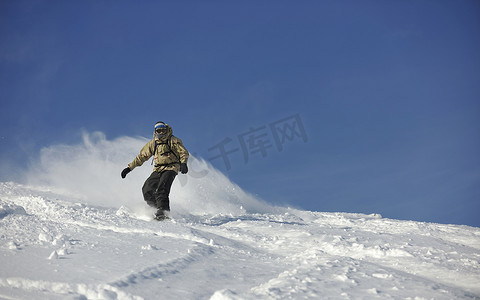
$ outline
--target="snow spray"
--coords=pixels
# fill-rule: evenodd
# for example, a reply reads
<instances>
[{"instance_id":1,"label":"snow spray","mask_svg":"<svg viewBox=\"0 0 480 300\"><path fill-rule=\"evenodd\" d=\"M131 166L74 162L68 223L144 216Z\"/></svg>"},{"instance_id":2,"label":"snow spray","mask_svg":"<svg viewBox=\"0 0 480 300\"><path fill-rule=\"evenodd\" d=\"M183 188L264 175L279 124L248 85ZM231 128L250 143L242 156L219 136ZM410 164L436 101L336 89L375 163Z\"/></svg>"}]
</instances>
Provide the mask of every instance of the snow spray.
<instances>
[{"instance_id":1,"label":"snow spray","mask_svg":"<svg viewBox=\"0 0 480 300\"><path fill-rule=\"evenodd\" d=\"M143 199L141 191L144 180L153 172L149 162L131 172L124 180L120 176L121 170L138 154L140 150L149 140L143 137L121 137L108 141L102 132L84 133L82 143L74 145L54 145L41 149L39 160L31 166L25 176L28 184L47 187L57 193L61 193L73 201L93 205L116 208L126 206L133 210L144 210L147 206ZM175 180L170 195L170 201L172 212L177 212L195 214L222 214L265 213L276 209L246 192L237 185L231 182L226 176L204 160L190 156L189 165L191 172L185 175L179 174Z\"/></svg>"}]
</instances>

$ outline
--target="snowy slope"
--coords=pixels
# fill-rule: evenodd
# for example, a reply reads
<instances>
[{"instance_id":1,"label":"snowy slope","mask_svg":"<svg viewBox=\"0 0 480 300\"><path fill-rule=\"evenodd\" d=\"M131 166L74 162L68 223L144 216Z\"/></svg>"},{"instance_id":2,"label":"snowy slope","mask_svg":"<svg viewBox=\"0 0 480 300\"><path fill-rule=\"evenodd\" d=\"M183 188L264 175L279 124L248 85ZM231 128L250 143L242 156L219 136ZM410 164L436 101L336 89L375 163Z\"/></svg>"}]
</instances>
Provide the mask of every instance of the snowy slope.
<instances>
[{"instance_id":1,"label":"snowy slope","mask_svg":"<svg viewBox=\"0 0 480 300\"><path fill-rule=\"evenodd\" d=\"M308 299L392 299L422 298L427 299L480 298L480 229L466 226L445 225L383 219L377 215L308 212L289 209L268 213L206 214L173 214L173 221L159 222L149 220L148 214L137 214L124 207L118 209L98 207L64 200L69 197L48 190L10 183L0 183L0 298L9 299Z\"/></svg>"},{"instance_id":2,"label":"snowy slope","mask_svg":"<svg viewBox=\"0 0 480 300\"><path fill-rule=\"evenodd\" d=\"M28 172L28 184L0 183L0 299L404 299L480 299L480 228L385 219L378 215L312 212L272 206L245 192L208 164L191 158L189 176L179 175L174 184L171 197L172 220L163 222L152 221L152 212L142 201L140 191L141 185L151 170L150 166L136 169L122 181L118 173L145 143L143 138L122 138L109 142L101 134L85 135L83 144L72 146L61 145L43 149L38 162Z\"/></svg>"}]
</instances>

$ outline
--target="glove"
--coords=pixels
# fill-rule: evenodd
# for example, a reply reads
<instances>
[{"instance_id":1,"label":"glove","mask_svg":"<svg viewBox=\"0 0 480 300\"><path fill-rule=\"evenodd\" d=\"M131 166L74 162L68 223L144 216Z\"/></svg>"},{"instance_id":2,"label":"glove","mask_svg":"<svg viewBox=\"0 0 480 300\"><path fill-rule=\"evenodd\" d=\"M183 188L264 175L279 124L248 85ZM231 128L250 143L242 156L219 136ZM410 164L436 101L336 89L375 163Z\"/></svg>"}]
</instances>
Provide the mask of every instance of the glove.
<instances>
[{"instance_id":1,"label":"glove","mask_svg":"<svg viewBox=\"0 0 480 300\"><path fill-rule=\"evenodd\" d=\"M188 168L186 163L181 163L180 166L180 171L182 174L186 174L188 172Z\"/></svg>"},{"instance_id":2,"label":"glove","mask_svg":"<svg viewBox=\"0 0 480 300\"><path fill-rule=\"evenodd\" d=\"M125 168L121 173L121 177L124 178L125 178L128 173L132 171L131 170L129 167Z\"/></svg>"}]
</instances>

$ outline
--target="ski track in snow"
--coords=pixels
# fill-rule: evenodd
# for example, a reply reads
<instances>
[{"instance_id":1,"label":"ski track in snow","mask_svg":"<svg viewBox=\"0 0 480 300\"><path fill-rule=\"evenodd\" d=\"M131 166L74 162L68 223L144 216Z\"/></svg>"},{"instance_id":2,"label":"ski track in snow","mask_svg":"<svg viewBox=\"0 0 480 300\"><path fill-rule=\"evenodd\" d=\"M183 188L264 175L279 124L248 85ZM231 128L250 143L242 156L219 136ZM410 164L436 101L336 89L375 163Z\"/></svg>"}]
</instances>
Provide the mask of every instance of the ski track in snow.
<instances>
[{"instance_id":1,"label":"ski track in snow","mask_svg":"<svg viewBox=\"0 0 480 300\"><path fill-rule=\"evenodd\" d=\"M173 220L163 222L149 221L149 216L137 215L126 208L104 208L75 202L70 196L39 188L11 183L0 183L0 299L285 299L480 299L480 228L385 219L378 215L310 212L291 209L278 209L268 213L218 214L190 215L173 212Z\"/></svg>"}]
</instances>

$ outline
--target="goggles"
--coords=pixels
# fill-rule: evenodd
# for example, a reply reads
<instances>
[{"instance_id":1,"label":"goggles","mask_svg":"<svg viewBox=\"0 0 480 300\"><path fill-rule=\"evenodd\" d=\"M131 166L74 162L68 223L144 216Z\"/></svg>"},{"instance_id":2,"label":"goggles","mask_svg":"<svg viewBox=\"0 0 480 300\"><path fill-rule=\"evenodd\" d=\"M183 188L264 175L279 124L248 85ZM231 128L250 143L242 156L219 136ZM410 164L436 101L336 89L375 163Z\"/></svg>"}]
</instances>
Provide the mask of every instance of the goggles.
<instances>
[{"instance_id":1,"label":"goggles","mask_svg":"<svg viewBox=\"0 0 480 300\"><path fill-rule=\"evenodd\" d=\"M161 123L157 124L155 127L155 131L158 132L163 132L167 130L165 129L167 129L165 124Z\"/></svg>"}]
</instances>

